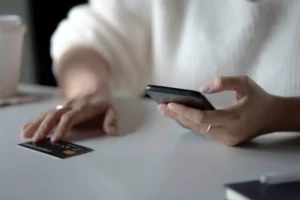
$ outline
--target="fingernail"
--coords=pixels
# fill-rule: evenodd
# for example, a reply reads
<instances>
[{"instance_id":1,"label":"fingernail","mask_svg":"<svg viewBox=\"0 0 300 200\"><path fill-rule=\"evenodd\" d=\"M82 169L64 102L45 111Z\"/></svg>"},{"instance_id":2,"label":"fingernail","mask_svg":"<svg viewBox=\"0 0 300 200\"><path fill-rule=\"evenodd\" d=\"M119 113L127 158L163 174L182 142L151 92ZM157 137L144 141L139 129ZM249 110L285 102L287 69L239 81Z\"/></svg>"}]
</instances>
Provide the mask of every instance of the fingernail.
<instances>
[{"instance_id":1,"label":"fingernail","mask_svg":"<svg viewBox=\"0 0 300 200\"><path fill-rule=\"evenodd\" d=\"M25 136L29 135L30 131L29 133L30 129L29 129L26 127L27 128L23 127L21 129L21 133L23 137L27 137Z\"/></svg>"},{"instance_id":2,"label":"fingernail","mask_svg":"<svg viewBox=\"0 0 300 200\"><path fill-rule=\"evenodd\" d=\"M116 135L116 128L114 127L109 127L107 131L107 134L110 135Z\"/></svg>"},{"instance_id":3,"label":"fingernail","mask_svg":"<svg viewBox=\"0 0 300 200\"><path fill-rule=\"evenodd\" d=\"M22 126L21 130L24 131L27 129L27 126Z\"/></svg>"},{"instance_id":4,"label":"fingernail","mask_svg":"<svg viewBox=\"0 0 300 200\"><path fill-rule=\"evenodd\" d=\"M161 112L165 111L166 109L167 111L167 106L163 104L162 104L158 106L158 110Z\"/></svg>"},{"instance_id":5,"label":"fingernail","mask_svg":"<svg viewBox=\"0 0 300 200\"><path fill-rule=\"evenodd\" d=\"M200 92L207 93L211 91L211 83L209 82L205 84L200 88Z\"/></svg>"},{"instance_id":6,"label":"fingernail","mask_svg":"<svg viewBox=\"0 0 300 200\"><path fill-rule=\"evenodd\" d=\"M165 105L162 105L158 107L159 110L162 115L168 117L172 116L172 111L171 113L170 109L167 109L169 108Z\"/></svg>"},{"instance_id":7,"label":"fingernail","mask_svg":"<svg viewBox=\"0 0 300 200\"><path fill-rule=\"evenodd\" d=\"M26 139L25 135L23 134L25 133L21 133L20 135L20 139Z\"/></svg>"},{"instance_id":8,"label":"fingernail","mask_svg":"<svg viewBox=\"0 0 300 200\"><path fill-rule=\"evenodd\" d=\"M165 111L161 112L161 114L162 115L166 117L172 117L172 113L169 111Z\"/></svg>"},{"instance_id":9,"label":"fingernail","mask_svg":"<svg viewBox=\"0 0 300 200\"><path fill-rule=\"evenodd\" d=\"M109 124L109 127L115 128L117 125L117 119L112 120Z\"/></svg>"},{"instance_id":10,"label":"fingernail","mask_svg":"<svg viewBox=\"0 0 300 200\"><path fill-rule=\"evenodd\" d=\"M50 139L52 143L53 142L57 142L58 138L57 134L58 135L56 132L54 132Z\"/></svg>"},{"instance_id":11,"label":"fingernail","mask_svg":"<svg viewBox=\"0 0 300 200\"><path fill-rule=\"evenodd\" d=\"M40 135L39 134L35 134L33 138L34 143L35 142L38 142L40 139Z\"/></svg>"},{"instance_id":12,"label":"fingernail","mask_svg":"<svg viewBox=\"0 0 300 200\"><path fill-rule=\"evenodd\" d=\"M27 132L23 131L21 133L21 137L23 138L27 138L27 134L28 136Z\"/></svg>"},{"instance_id":13,"label":"fingernail","mask_svg":"<svg viewBox=\"0 0 300 200\"><path fill-rule=\"evenodd\" d=\"M57 142L58 138L57 136L52 136L51 138L51 142Z\"/></svg>"},{"instance_id":14,"label":"fingernail","mask_svg":"<svg viewBox=\"0 0 300 200\"><path fill-rule=\"evenodd\" d=\"M173 111L176 112L178 112L180 110L180 106L176 104L173 103L169 103L171 104L168 104L168 108Z\"/></svg>"}]
</instances>

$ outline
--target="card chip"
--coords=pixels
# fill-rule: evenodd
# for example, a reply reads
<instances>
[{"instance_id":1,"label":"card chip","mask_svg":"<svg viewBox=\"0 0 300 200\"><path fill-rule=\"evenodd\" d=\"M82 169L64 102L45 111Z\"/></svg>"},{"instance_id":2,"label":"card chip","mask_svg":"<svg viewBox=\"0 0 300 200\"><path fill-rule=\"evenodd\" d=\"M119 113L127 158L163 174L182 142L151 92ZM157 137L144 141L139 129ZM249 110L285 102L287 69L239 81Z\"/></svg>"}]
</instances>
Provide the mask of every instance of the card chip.
<instances>
[{"instance_id":1,"label":"card chip","mask_svg":"<svg viewBox=\"0 0 300 200\"><path fill-rule=\"evenodd\" d=\"M71 150L66 150L62 152L68 155L72 155L70 154L76 153Z\"/></svg>"}]
</instances>

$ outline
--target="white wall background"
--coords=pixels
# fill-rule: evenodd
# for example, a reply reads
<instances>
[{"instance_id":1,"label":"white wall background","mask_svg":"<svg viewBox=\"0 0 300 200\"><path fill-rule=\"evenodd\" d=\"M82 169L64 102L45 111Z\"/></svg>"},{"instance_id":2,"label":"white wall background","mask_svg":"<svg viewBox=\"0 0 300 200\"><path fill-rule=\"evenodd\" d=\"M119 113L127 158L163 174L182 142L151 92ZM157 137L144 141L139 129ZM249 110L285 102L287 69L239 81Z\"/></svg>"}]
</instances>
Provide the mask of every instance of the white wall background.
<instances>
[{"instance_id":1,"label":"white wall background","mask_svg":"<svg viewBox=\"0 0 300 200\"><path fill-rule=\"evenodd\" d=\"M28 0L0 0L0 14L16 14L21 16L23 20L27 27L27 31L25 35L25 39L23 45L22 65L21 68L21 82L31 83L35 83L36 82L36 78L34 72L34 61L33 57L34 53L32 45L31 34L31 26L29 17L29 9Z\"/></svg>"}]
</instances>

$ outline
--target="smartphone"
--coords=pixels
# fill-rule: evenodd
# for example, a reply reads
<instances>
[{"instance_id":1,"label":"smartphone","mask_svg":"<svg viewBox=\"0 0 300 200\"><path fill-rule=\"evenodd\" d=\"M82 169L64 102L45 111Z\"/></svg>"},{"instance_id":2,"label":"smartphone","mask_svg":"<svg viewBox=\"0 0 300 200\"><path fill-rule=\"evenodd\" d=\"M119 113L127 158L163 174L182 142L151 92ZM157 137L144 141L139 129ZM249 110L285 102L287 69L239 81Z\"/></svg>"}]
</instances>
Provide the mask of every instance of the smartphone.
<instances>
[{"instance_id":1,"label":"smartphone","mask_svg":"<svg viewBox=\"0 0 300 200\"><path fill-rule=\"evenodd\" d=\"M159 104L167 104L172 102L175 103L181 104L186 106L189 107L202 110L215 110L214 106L210 103L204 95L197 91L181 89L168 87L153 85L150 85L146 86L145 91L149 96Z\"/></svg>"}]
</instances>

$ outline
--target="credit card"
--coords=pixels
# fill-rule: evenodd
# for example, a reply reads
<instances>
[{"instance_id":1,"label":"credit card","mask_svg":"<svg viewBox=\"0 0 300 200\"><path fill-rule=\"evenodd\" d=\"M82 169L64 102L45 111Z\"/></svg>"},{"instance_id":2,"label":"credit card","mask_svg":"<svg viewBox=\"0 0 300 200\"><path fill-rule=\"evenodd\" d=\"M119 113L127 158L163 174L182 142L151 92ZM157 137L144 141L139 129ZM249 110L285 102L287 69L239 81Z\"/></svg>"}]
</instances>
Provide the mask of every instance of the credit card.
<instances>
[{"instance_id":1,"label":"credit card","mask_svg":"<svg viewBox=\"0 0 300 200\"><path fill-rule=\"evenodd\" d=\"M32 141L19 144L18 145L22 147L37 151L48 155L62 159L64 159L80 155L94 151L93 150L93 149L82 146L72 143L66 141L62 141L54 143L51 142L50 138L47 138L37 143L32 142Z\"/></svg>"}]
</instances>

